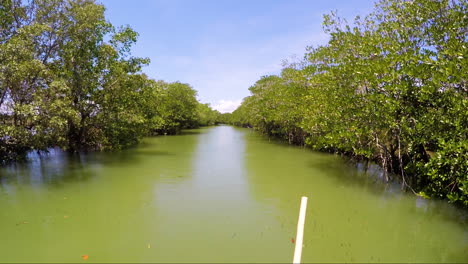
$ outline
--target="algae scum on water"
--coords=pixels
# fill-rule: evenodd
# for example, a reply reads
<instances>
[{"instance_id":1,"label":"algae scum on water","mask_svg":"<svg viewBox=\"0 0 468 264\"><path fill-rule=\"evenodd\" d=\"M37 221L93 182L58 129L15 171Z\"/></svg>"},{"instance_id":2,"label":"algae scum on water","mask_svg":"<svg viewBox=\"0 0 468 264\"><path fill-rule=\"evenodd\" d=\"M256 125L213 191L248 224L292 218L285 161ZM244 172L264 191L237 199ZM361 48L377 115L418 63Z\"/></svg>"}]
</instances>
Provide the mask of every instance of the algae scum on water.
<instances>
[{"instance_id":1,"label":"algae scum on water","mask_svg":"<svg viewBox=\"0 0 468 264\"><path fill-rule=\"evenodd\" d=\"M224 126L189 131L179 136L147 138L139 147L116 153L95 153L70 156L55 149L45 156L34 156L26 163L7 166L1 169L0 186L0 253L4 262L285 262L292 262L300 196L309 196L302 257L302 262L468 262L468 241L467 214L443 201L427 200L403 192L392 184L384 184L346 164L338 157L271 141L249 130Z\"/></svg>"}]
</instances>

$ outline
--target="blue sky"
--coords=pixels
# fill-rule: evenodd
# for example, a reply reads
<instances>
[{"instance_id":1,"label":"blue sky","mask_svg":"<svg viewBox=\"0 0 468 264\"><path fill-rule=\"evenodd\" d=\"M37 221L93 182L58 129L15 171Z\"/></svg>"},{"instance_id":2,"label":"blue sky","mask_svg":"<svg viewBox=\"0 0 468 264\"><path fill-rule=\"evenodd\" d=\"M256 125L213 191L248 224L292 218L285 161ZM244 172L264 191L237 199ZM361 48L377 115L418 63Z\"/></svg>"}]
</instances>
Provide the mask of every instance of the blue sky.
<instances>
[{"instance_id":1,"label":"blue sky","mask_svg":"<svg viewBox=\"0 0 468 264\"><path fill-rule=\"evenodd\" d=\"M137 44L133 48L133 56L150 57L152 63L142 70L154 79L160 79L170 82L177 81L188 83L198 91L198 99L203 103L209 103L214 108L224 112L234 110L244 97L249 95L248 88L263 75L276 74L280 72L282 60L302 59L306 46L324 44L328 40L322 29L322 16L336 9L339 15L351 21L357 15L365 15L372 11L374 1L368 0L351 1L319 0L162 0L97 0L106 6L106 17L114 26L129 25L140 34Z\"/></svg>"}]
</instances>

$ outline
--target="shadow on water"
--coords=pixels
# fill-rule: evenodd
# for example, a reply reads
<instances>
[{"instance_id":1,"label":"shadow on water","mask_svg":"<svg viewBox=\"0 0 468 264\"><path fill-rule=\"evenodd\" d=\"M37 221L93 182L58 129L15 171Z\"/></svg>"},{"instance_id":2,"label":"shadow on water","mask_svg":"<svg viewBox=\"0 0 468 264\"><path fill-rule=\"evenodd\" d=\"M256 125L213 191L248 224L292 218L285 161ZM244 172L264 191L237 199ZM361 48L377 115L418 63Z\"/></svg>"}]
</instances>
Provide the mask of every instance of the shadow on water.
<instances>
[{"instance_id":1,"label":"shadow on water","mask_svg":"<svg viewBox=\"0 0 468 264\"><path fill-rule=\"evenodd\" d=\"M408 189L403 189L401 179L399 175L388 173L386 177L384 170L378 165L374 163L369 163L357 162L351 159L345 157L335 156L336 159L340 161L339 165L328 162L322 162L318 159L310 162L309 166L315 168L330 172L329 175L335 179L337 185L345 185L359 187L365 187L366 191L372 194L376 197L386 197L394 199L400 197L406 196L408 199L413 200L414 204L413 210L422 211L426 213L430 211L449 221L455 221L461 224L468 224L468 214L460 207L451 205L445 200L434 198L430 199L426 199L416 195Z\"/></svg>"},{"instance_id":2,"label":"shadow on water","mask_svg":"<svg viewBox=\"0 0 468 264\"><path fill-rule=\"evenodd\" d=\"M345 183L346 184L358 186L365 186L370 185L374 186L369 189L377 194L381 194L382 191L386 191L397 192L401 183L398 176L388 173L385 175L384 171L375 163L371 163L367 164L355 161L349 158L333 154L314 151L306 147L291 145L285 140L258 134L252 131L253 133L252 137L256 138L256 140L261 140L263 144L281 147L293 151L305 151L304 155L310 155L314 157L310 159L309 158L307 166L312 169L317 169L321 171L328 172L330 176L336 178L337 182L341 184ZM390 179L387 181L386 176Z\"/></svg>"},{"instance_id":3,"label":"shadow on water","mask_svg":"<svg viewBox=\"0 0 468 264\"><path fill-rule=\"evenodd\" d=\"M146 144L147 148L133 148L117 152L105 152L101 153L93 152L71 153L62 150L58 148L49 149L49 151L40 153L33 151L29 153L26 161L12 163L0 168L0 184L26 184L34 186L45 185L60 187L64 184L75 182L83 182L89 180L98 174L97 170L103 166L126 166L130 164L136 164L148 157L161 156L168 156L173 154L167 151L162 151L151 149L152 144Z\"/></svg>"},{"instance_id":4,"label":"shadow on water","mask_svg":"<svg viewBox=\"0 0 468 264\"><path fill-rule=\"evenodd\" d=\"M119 151L103 152L90 152L70 153L59 148L52 148L45 152L31 151L28 155L26 160L13 163L0 167L0 186L9 184L39 186L61 187L65 184L88 181L101 173L98 171L104 167L121 167L138 166L151 160L157 163L159 157L171 157L179 155L181 149L187 149L195 143L196 141L194 136L206 132L206 129L190 130L183 130L181 134L176 136L161 136L145 138L141 143L133 147ZM181 145L179 149L169 148L171 149L164 148L166 140L173 141L180 141Z\"/></svg>"},{"instance_id":5,"label":"shadow on water","mask_svg":"<svg viewBox=\"0 0 468 264\"><path fill-rule=\"evenodd\" d=\"M376 164L369 164L367 169L365 164L356 162L340 156L331 154L321 153L310 151L318 156L308 162L308 167L318 169L322 171L330 172L329 175L335 178L339 183L360 186L365 186L370 184L374 186L378 192L387 185L398 185L396 178L389 174L387 174L390 180L388 183L386 179L384 171ZM324 158L319 158L321 156Z\"/></svg>"},{"instance_id":6,"label":"shadow on water","mask_svg":"<svg viewBox=\"0 0 468 264\"><path fill-rule=\"evenodd\" d=\"M368 164L357 162L349 158L329 153L314 151L306 147L297 146L288 144L288 142L282 139L268 137L264 135L256 136L262 140L267 144L284 148L291 151L303 151L305 155L310 155L314 158L308 159L308 168L317 169L327 172L338 180L339 182L359 186L371 184L377 187L377 192L380 192L378 187L385 188L386 185L398 186L399 182L398 183L399 178L395 175L387 173L389 180L387 183L384 171L375 163L370 163Z\"/></svg>"},{"instance_id":7,"label":"shadow on water","mask_svg":"<svg viewBox=\"0 0 468 264\"><path fill-rule=\"evenodd\" d=\"M136 147L117 152L69 154L58 149L40 157L32 153L28 162L0 168L0 229L4 243L0 243L6 262L77 262L82 254L88 254L93 262L256 262L289 262L295 245L290 242L296 231L300 195L308 195L310 199L305 230L303 256L304 262L430 262L462 262L468 258L466 248L468 235L466 225L454 223L454 210L435 201L402 194L397 183L395 191L390 190L389 184L381 184L369 174L333 155L314 152L304 148L289 146L283 142L265 139L247 129L218 127L193 131L182 135L146 138ZM26 220L28 224L16 224Z\"/></svg>"},{"instance_id":8,"label":"shadow on water","mask_svg":"<svg viewBox=\"0 0 468 264\"><path fill-rule=\"evenodd\" d=\"M205 127L204 129L190 129L181 131L179 134L175 135L176 136L194 135L198 135L204 133L205 131L204 132Z\"/></svg>"},{"instance_id":9,"label":"shadow on water","mask_svg":"<svg viewBox=\"0 0 468 264\"><path fill-rule=\"evenodd\" d=\"M400 176L389 173L385 177L385 173L381 167L374 163L369 163L357 162L349 158L331 154L321 153L307 149L302 149L299 147L291 146L298 151L304 151L306 155L311 155L311 158L307 160L307 167L313 170L318 170L322 172L332 179L337 189L343 186L359 189L363 189L374 197L390 201L393 200L406 199L415 205L408 208L413 211L417 211L422 213L435 215L446 220L447 222L454 221L462 225L468 224L468 213L462 208L450 204L445 200L433 198L427 199L417 196L407 189L403 191ZM274 142L271 144L282 145L282 142Z\"/></svg>"},{"instance_id":10,"label":"shadow on water","mask_svg":"<svg viewBox=\"0 0 468 264\"><path fill-rule=\"evenodd\" d=\"M372 163L368 164L357 162L349 158L329 153L325 153L314 151L306 147L302 147L288 144L288 142L284 140L261 135L260 138L266 141L270 145L285 148L291 151L301 151L305 152L304 155L310 155L314 157L310 159L309 158L307 166L312 169L317 169L324 172L328 172L330 176L336 178L337 183L359 186L365 186L372 185L371 191L373 191L377 194L381 194L382 191L399 192L400 187L399 176L388 173L386 175L383 170L376 164ZM388 182L386 177L390 180Z\"/></svg>"},{"instance_id":11,"label":"shadow on water","mask_svg":"<svg viewBox=\"0 0 468 264\"><path fill-rule=\"evenodd\" d=\"M308 162L308 167L318 169L322 171L327 172L327 176L333 178L336 186L352 186L358 188L364 188L366 192L371 194L377 198L391 199L396 200L401 198L405 198L412 201L414 205L411 210L416 211L433 214L448 221L454 221L462 225L468 224L468 213L462 208L450 204L445 200L434 198L426 199L416 195L408 189L403 189L400 176L395 174L387 173L377 164L373 163L357 162L349 158L330 154L316 153L325 157L321 158L316 157ZM337 161L335 162L330 162L331 158ZM313 153L317 152L307 150Z\"/></svg>"},{"instance_id":12,"label":"shadow on water","mask_svg":"<svg viewBox=\"0 0 468 264\"><path fill-rule=\"evenodd\" d=\"M401 190L401 184L396 180L387 184L382 170L375 164L366 165L350 161L337 155L316 152L306 148L286 146L287 144L256 135L245 129L246 137L246 167L248 171L249 188L257 201L275 208L278 220L294 234L297 214L299 197L304 194L310 198L305 234L305 243L306 247L303 251L303 258L307 262L453 262L467 259L466 246L468 242L467 222L468 214L444 201L420 198L412 193Z\"/></svg>"},{"instance_id":13,"label":"shadow on water","mask_svg":"<svg viewBox=\"0 0 468 264\"><path fill-rule=\"evenodd\" d=\"M96 167L91 156L87 154L79 153L72 154L61 150L57 148L52 148L47 153L29 152L27 161L14 163L5 166L0 169L0 185L11 184L28 184L33 186L48 185L58 187L66 183L75 182L86 181L93 177L93 173L92 169Z\"/></svg>"}]
</instances>

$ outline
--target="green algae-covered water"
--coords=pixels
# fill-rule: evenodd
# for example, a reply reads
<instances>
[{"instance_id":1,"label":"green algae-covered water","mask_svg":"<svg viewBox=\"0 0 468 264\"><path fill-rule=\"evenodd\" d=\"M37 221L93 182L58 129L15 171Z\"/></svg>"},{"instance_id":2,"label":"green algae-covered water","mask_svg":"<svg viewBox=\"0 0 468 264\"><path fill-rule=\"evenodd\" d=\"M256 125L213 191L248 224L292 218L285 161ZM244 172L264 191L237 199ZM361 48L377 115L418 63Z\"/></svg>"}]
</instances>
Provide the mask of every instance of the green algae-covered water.
<instances>
[{"instance_id":1,"label":"green algae-covered water","mask_svg":"<svg viewBox=\"0 0 468 264\"><path fill-rule=\"evenodd\" d=\"M309 197L304 237L303 262L468 262L468 219L466 211L460 210L442 201L427 200L401 192L398 185L380 183L377 175L366 174L333 155L318 153L305 149L276 143L246 129L220 126L188 131L182 135L148 138L136 148L117 153L95 153L70 156L54 149L46 156L31 155L28 163L12 165L0 169L0 262L283 262L292 262L297 221L301 195Z\"/></svg>"}]
</instances>

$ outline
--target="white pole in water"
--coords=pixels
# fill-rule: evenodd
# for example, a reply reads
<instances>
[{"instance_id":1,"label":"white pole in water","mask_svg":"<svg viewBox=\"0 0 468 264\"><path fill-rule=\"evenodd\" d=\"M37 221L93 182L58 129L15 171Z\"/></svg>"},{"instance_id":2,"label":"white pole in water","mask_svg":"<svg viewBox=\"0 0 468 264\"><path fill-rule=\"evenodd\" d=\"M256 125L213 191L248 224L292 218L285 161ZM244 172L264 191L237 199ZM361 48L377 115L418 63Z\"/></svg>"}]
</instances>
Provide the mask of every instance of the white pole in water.
<instances>
[{"instance_id":1,"label":"white pole in water","mask_svg":"<svg viewBox=\"0 0 468 264\"><path fill-rule=\"evenodd\" d=\"M303 243L303 237L305 218L306 214L307 202L307 197L303 196L301 199L301 203L298 222L296 239L295 244L295 249L293 262L294 264L298 264L301 262L301 258Z\"/></svg>"}]
</instances>

